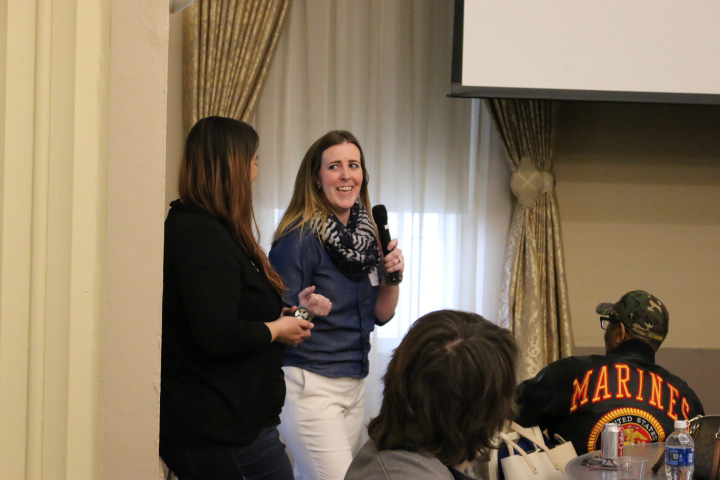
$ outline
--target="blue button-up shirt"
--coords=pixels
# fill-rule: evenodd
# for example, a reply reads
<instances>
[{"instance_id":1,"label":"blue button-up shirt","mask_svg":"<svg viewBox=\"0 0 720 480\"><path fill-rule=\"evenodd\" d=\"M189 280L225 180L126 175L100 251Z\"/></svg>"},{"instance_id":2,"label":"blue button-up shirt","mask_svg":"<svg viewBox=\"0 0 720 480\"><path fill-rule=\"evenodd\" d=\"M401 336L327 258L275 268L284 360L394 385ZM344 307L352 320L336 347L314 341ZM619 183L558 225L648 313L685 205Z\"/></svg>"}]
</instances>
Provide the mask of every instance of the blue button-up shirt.
<instances>
[{"instance_id":1,"label":"blue button-up shirt","mask_svg":"<svg viewBox=\"0 0 720 480\"><path fill-rule=\"evenodd\" d=\"M298 305L298 294L305 288L312 285L316 287L315 293L322 294L332 302L332 310L326 317L314 317L311 337L296 347L286 349L284 365L298 367L328 377L342 377L363 378L368 375L368 355L370 348L370 335L378 321L375 315L375 306L383 273L381 265L370 274L357 281L350 280L333 264L328 254L310 228L298 228L279 239L273 244L269 256L270 262L283 279L288 290L285 295L285 306Z\"/></svg>"}]
</instances>

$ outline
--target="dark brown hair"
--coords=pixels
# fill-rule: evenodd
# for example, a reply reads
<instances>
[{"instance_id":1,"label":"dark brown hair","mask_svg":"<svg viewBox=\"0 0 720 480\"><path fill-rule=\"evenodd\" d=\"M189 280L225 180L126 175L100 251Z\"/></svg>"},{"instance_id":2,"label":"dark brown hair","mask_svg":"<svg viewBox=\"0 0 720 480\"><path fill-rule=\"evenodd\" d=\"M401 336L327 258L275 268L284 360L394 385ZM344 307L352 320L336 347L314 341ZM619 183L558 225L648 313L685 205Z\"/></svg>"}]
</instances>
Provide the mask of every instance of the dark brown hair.
<instances>
[{"instance_id":1,"label":"dark brown hair","mask_svg":"<svg viewBox=\"0 0 720 480\"><path fill-rule=\"evenodd\" d=\"M384 378L385 391L380 412L369 424L368 431L378 450L395 450L426 451L446 465L456 465L476 457L486 458L492 445L492 437L516 411L514 396L518 350L513 335L508 331L491 323L477 314L450 310L441 310L424 315L413 324L393 355Z\"/></svg>"},{"instance_id":2,"label":"dark brown hair","mask_svg":"<svg viewBox=\"0 0 720 480\"><path fill-rule=\"evenodd\" d=\"M255 130L247 123L230 118L211 116L199 120L192 128L187 138L179 176L179 191L181 200L185 203L196 205L215 217L227 228L236 242L244 248L254 263L260 267L276 290L283 292L284 286L281 278L271 267L257 240L259 234L252 203L251 163L259 145L259 138Z\"/></svg>"},{"instance_id":3,"label":"dark brown hair","mask_svg":"<svg viewBox=\"0 0 720 480\"><path fill-rule=\"evenodd\" d=\"M331 208L323 193L316 188L319 179L323 153L330 147L345 143L352 143L359 149L363 179L359 196L360 201L369 214L371 210L367 184L369 180L364 154L359 142L350 132L343 130L333 130L324 135L311 145L303 158L296 177L292 198L275 232L273 242L298 227L303 227L311 222L319 220L323 229Z\"/></svg>"}]
</instances>

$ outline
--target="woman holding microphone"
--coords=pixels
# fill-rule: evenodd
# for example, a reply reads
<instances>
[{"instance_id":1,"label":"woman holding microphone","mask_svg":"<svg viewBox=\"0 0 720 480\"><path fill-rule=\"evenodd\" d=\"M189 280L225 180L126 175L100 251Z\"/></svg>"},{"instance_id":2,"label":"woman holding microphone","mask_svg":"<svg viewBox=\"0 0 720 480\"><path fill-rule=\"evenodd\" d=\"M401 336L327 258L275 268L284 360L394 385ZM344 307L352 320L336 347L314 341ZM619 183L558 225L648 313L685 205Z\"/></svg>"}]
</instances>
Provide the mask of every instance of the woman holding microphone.
<instances>
[{"instance_id":1,"label":"woman holding microphone","mask_svg":"<svg viewBox=\"0 0 720 480\"><path fill-rule=\"evenodd\" d=\"M383 325L393 317L398 300L399 285L386 277L389 272L398 272L401 280L404 267L402 251L397 246L397 239L388 244L389 253L383 257L379 248L376 228L369 214L370 204L367 188L368 176L361 147L357 139L348 131L331 131L316 141L308 150L299 168L291 201L276 231L269 259L287 287L286 304L311 285L333 303L330 314L315 317L312 337L296 347L287 349L284 364L287 393L280 429L295 461L296 480L323 479L342 479L357 449L363 427L364 409L364 378L369 374L368 353L370 349L370 335L375 325Z\"/></svg>"}]
</instances>

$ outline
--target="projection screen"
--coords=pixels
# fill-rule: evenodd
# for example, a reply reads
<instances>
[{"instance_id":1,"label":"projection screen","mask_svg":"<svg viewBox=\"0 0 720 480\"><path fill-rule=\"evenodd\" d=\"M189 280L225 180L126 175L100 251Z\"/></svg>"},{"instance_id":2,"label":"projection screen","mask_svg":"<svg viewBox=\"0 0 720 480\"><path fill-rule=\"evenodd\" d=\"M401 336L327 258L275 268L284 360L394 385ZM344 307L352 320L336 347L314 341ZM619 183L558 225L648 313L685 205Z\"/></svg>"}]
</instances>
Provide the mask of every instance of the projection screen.
<instances>
[{"instance_id":1,"label":"projection screen","mask_svg":"<svg viewBox=\"0 0 720 480\"><path fill-rule=\"evenodd\" d=\"M456 0L451 96L490 98L526 98L705 104L720 104L720 0Z\"/></svg>"}]
</instances>

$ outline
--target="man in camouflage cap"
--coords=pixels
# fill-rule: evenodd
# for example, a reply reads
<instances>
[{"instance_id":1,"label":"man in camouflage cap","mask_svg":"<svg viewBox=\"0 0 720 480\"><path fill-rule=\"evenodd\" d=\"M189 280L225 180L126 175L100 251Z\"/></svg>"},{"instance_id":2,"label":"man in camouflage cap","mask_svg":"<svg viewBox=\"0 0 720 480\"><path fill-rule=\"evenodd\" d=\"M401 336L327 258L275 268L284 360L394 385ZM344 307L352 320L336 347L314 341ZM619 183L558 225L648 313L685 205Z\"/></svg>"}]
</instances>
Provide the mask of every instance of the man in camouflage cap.
<instances>
[{"instance_id":1,"label":"man in camouflage cap","mask_svg":"<svg viewBox=\"0 0 720 480\"><path fill-rule=\"evenodd\" d=\"M601 327L606 330L605 339L607 352L612 351L618 344L623 335L618 335L623 328L607 328L613 325L617 326L621 324L626 328L628 337L643 338L656 351L667 335L669 327L669 315L665 306L657 297L642 290L635 290L625 294L617 303L600 303L595 311L601 315Z\"/></svg>"},{"instance_id":2,"label":"man in camouflage cap","mask_svg":"<svg viewBox=\"0 0 720 480\"><path fill-rule=\"evenodd\" d=\"M546 367L535 377L520 384L517 391L520 414L517 422L526 426L538 425L543 429L548 429L551 438L556 434L572 442L578 454L600 449L600 437L605 424L612 422L622 425L626 444L656 442L662 442L673 430L674 420L691 418L704 412L701 402L686 382L655 363L655 353L667 335L669 327L669 316L667 308L657 297L643 290L635 290L624 294L617 303L602 303L596 308L604 334L606 354L568 357L552 363Z\"/></svg>"}]
</instances>

